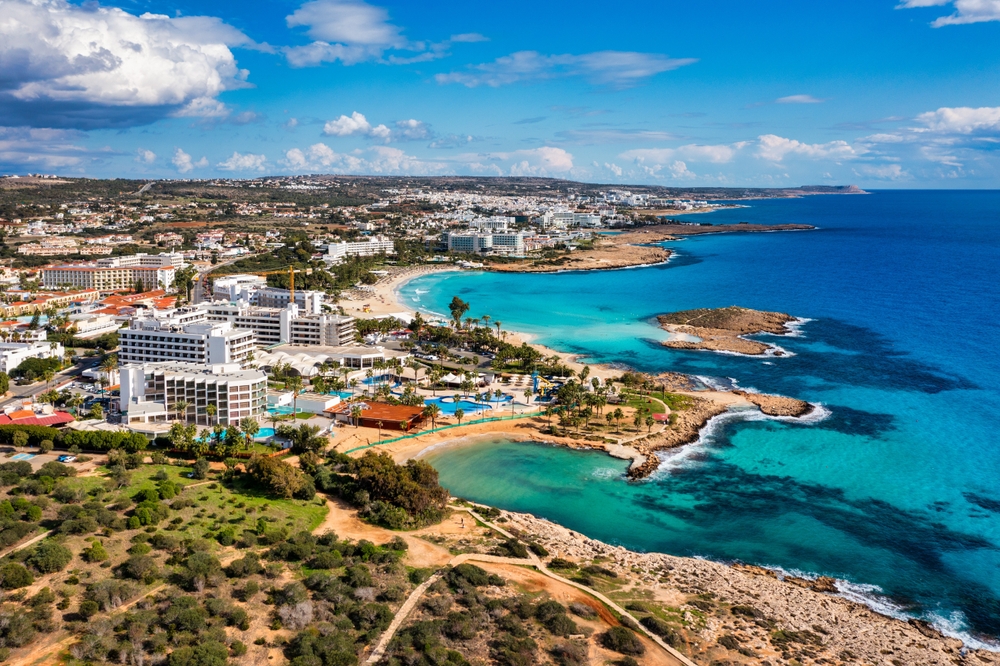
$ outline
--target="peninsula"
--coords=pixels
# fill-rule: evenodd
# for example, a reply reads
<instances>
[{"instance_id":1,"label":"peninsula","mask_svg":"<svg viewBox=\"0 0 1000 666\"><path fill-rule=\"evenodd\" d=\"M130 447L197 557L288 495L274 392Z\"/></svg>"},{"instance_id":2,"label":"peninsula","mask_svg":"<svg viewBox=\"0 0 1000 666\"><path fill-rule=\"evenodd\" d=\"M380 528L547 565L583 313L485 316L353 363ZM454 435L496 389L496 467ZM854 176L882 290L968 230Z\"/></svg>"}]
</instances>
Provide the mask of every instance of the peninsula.
<instances>
[{"instance_id":1,"label":"peninsula","mask_svg":"<svg viewBox=\"0 0 1000 666\"><path fill-rule=\"evenodd\" d=\"M753 224L718 225L704 224L661 224L610 234L597 235L574 249L570 247L563 251L549 251L536 258L495 260L485 263L488 270L500 272L547 273L566 271L617 269L663 263L669 259L673 252L656 244L689 236L694 236L715 233L741 233L813 230L814 226L799 224L765 225Z\"/></svg>"},{"instance_id":2,"label":"peninsula","mask_svg":"<svg viewBox=\"0 0 1000 666\"><path fill-rule=\"evenodd\" d=\"M664 314L657 317L658 324L674 336L662 343L669 348L729 352L750 355L761 355L771 352L775 355L782 355L781 350L762 342L747 339L742 336L764 333L784 335L790 332L786 325L798 321L795 317L783 313L759 311L735 306L718 309L697 309Z\"/></svg>"}]
</instances>

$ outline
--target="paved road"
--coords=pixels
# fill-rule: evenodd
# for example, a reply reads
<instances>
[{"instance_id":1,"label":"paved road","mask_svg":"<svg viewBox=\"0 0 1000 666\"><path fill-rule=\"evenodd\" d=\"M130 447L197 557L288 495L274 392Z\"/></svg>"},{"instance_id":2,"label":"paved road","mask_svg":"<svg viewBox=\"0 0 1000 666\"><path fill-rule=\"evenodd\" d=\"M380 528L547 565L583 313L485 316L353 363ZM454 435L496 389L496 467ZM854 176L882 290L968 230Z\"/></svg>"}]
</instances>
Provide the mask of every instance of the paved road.
<instances>
[{"instance_id":1,"label":"paved road","mask_svg":"<svg viewBox=\"0 0 1000 666\"><path fill-rule=\"evenodd\" d=\"M9 397L5 400L0 400L0 410L10 405L45 392L47 389L44 381L23 385L17 385L12 381L8 393ZM100 356L85 359L80 363L75 365L56 374L50 383L48 389L56 389L79 378L84 370L95 367L100 363Z\"/></svg>"}]
</instances>

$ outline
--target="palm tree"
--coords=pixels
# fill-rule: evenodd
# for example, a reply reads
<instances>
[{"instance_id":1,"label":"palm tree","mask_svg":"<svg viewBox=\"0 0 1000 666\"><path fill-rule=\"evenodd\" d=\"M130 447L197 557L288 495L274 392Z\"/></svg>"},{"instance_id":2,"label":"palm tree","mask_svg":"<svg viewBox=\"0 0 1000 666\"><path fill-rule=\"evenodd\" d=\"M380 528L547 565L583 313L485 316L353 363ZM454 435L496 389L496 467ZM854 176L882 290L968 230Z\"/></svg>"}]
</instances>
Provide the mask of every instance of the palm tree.
<instances>
[{"instance_id":1,"label":"palm tree","mask_svg":"<svg viewBox=\"0 0 1000 666\"><path fill-rule=\"evenodd\" d=\"M651 433L651 429L652 425L656 422L652 415L648 415L645 419L645 423L647 426L647 434Z\"/></svg>"},{"instance_id":2,"label":"palm tree","mask_svg":"<svg viewBox=\"0 0 1000 666\"><path fill-rule=\"evenodd\" d=\"M293 417L297 412L297 399L300 391L303 385L303 381L301 375L291 375L286 381L286 388L293 392Z\"/></svg>"},{"instance_id":3,"label":"palm tree","mask_svg":"<svg viewBox=\"0 0 1000 666\"><path fill-rule=\"evenodd\" d=\"M423 412L423 416L426 418L430 418L432 422L432 428L436 428L436 419L440 412L440 407L435 403L430 403L424 407Z\"/></svg>"},{"instance_id":4,"label":"palm tree","mask_svg":"<svg viewBox=\"0 0 1000 666\"><path fill-rule=\"evenodd\" d=\"M50 369L45 369L42 375L45 382L45 387L47 391L51 382L55 375L54 371Z\"/></svg>"},{"instance_id":5,"label":"palm tree","mask_svg":"<svg viewBox=\"0 0 1000 666\"><path fill-rule=\"evenodd\" d=\"M461 425L462 418L464 417L465 413L463 409L459 408L457 408L454 414L457 420L459 425Z\"/></svg>"},{"instance_id":6,"label":"palm tree","mask_svg":"<svg viewBox=\"0 0 1000 666\"><path fill-rule=\"evenodd\" d=\"M213 425L214 418L217 412L217 408L215 404L208 404L205 409L205 413L208 417L209 421L209 425Z\"/></svg>"},{"instance_id":7,"label":"palm tree","mask_svg":"<svg viewBox=\"0 0 1000 666\"><path fill-rule=\"evenodd\" d=\"M499 403L502 396L503 396L503 392L499 389L496 389L493 393L494 396L497 403Z\"/></svg>"},{"instance_id":8,"label":"palm tree","mask_svg":"<svg viewBox=\"0 0 1000 666\"><path fill-rule=\"evenodd\" d=\"M354 425L356 429L359 425L359 421L362 414L362 408L358 405L352 405L350 412L351 416L354 420Z\"/></svg>"},{"instance_id":9,"label":"palm tree","mask_svg":"<svg viewBox=\"0 0 1000 666\"><path fill-rule=\"evenodd\" d=\"M260 427L256 420L252 418L248 418L242 421L242 430L245 436L247 451L252 447L253 441L256 436L260 431Z\"/></svg>"},{"instance_id":10,"label":"palm tree","mask_svg":"<svg viewBox=\"0 0 1000 666\"><path fill-rule=\"evenodd\" d=\"M376 423L378 430L378 440L380 443L381 439L381 431L383 426L383 422L380 420Z\"/></svg>"},{"instance_id":11,"label":"palm tree","mask_svg":"<svg viewBox=\"0 0 1000 666\"><path fill-rule=\"evenodd\" d=\"M353 400L355 392L356 387L359 381L355 378L350 380L349 385L350 383L351 393L351 399Z\"/></svg>"},{"instance_id":12,"label":"palm tree","mask_svg":"<svg viewBox=\"0 0 1000 666\"><path fill-rule=\"evenodd\" d=\"M175 402L172 407L176 414L178 414L179 418L185 422L186 422L186 411L190 404L185 400L182 399Z\"/></svg>"},{"instance_id":13,"label":"palm tree","mask_svg":"<svg viewBox=\"0 0 1000 666\"><path fill-rule=\"evenodd\" d=\"M619 408L616 408L612 415L616 422L616 432L620 432L620 422L624 415L623 411Z\"/></svg>"},{"instance_id":14,"label":"palm tree","mask_svg":"<svg viewBox=\"0 0 1000 666\"><path fill-rule=\"evenodd\" d=\"M530 405L532 396L534 395L533 389L529 388L524 390L523 394L526 400L526 404Z\"/></svg>"},{"instance_id":15,"label":"palm tree","mask_svg":"<svg viewBox=\"0 0 1000 666\"><path fill-rule=\"evenodd\" d=\"M78 414L78 408L83 404L84 400L79 394L73 394L67 402L67 406L73 410L73 414L76 415Z\"/></svg>"},{"instance_id":16,"label":"palm tree","mask_svg":"<svg viewBox=\"0 0 1000 666\"><path fill-rule=\"evenodd\" d=\"M485 314L481 316L484 326L488 327L489 329L489 320L491 319L491 315Z\"/></svg>"},{"instance_id":17,"label":"palm tree","mask_svg":"<svg viewBox=\"0 0 1000 666\"><path fill-rule=\"evenodd\" d=\"M498 320L494 322L494 324L497 329L497 338L500 339L501 337L501 328L502 322Z\"/></svg>"}]
</instances>

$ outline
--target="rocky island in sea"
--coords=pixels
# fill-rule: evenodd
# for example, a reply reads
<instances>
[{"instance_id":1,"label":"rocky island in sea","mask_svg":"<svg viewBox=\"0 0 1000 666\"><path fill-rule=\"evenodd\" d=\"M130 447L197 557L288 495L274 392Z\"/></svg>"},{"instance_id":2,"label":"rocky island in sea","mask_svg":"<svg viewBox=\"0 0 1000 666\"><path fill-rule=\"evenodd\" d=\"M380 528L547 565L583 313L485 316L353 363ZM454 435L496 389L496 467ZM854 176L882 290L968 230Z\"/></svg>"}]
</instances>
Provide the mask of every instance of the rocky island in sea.
<instances>
[{"instance_id":1,"label":"rocky island in sea","mask_svg":"<svg viewBox=\"0 0 1000 666\"><path fill-rule=\"evenodd\" d=\"M661 343L669 348L729 352L750 355L762 355L769 352L781 356L783 351L763 342L748 339L742 336L765 333L784 335L791 332L787 325L799 321L795 317L784 313L760 311L734 306L716 309L695 309L659 315L657 321L661 327L676 336Z\"/></svg>"}]
</instances>

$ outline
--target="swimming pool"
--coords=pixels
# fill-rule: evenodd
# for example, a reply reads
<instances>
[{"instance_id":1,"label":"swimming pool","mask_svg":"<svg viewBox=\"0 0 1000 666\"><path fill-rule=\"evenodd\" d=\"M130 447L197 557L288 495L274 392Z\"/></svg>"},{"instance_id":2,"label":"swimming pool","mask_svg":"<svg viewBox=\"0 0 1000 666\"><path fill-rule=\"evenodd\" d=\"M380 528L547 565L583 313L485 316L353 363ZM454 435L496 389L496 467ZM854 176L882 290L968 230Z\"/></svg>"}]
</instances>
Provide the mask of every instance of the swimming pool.
<instances>
[{"instance_id":1,"label":"swimming pool","mask_svg":"<svg viewBox=\"0 0 1000 666\"><path fill-rule=\"evenodd\" d=\"M428 398L425 399L425 405L436 404L439 408L442 415L454 415L457 409L461 408L466 415L483 413L504 407L513 399L509 396L505 396L499 400L492 399L488 402L482 402L474 400L471 398L461 398L456 402L453 397L445 396L446 397Z\"/></svg>"}]
</instances>

